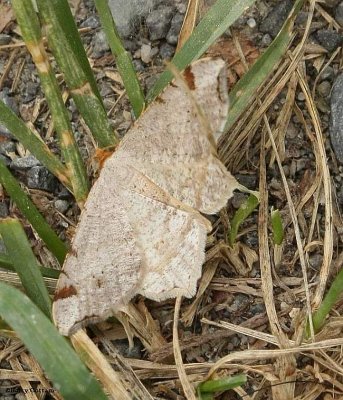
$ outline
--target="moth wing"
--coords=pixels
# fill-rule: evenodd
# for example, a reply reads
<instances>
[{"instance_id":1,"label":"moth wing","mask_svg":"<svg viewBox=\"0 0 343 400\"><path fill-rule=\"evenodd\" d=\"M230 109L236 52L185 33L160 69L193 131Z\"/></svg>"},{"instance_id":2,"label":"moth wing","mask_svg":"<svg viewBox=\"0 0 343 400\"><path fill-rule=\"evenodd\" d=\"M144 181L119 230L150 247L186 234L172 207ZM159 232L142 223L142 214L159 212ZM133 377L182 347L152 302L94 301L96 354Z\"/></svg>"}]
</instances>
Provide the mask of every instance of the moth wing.
<instances>
[{"instance_id":1,"label":"moth wing","mask_svg":"<svg viewBox=\"0 0 343 400\"><path fill-rule=\"evenodd\" d=\"M84 326L91 322L97 322L110 316L133 297L144 273L142 253L137 244L135 233L132 228L123 197L119 186L115 184L116 180L111 172L105 168L91 190L80 219L72 245L72 250L68 255L58 282L53 305L53 317L56 325L63 335L69 335L80 327Z\"/></svg>"},{"instance_id":2,"label":"moth wing","mask_svg":"<svg viewBox=\"0 0 343 400\"><path fill-rule=\"evenodd\" d=\"M136 168L129 165L121 168L122 173L126 170L127 176L121 179L129 213L130 222L135 232L137 241L145 256L146 268L137 292L148 298L159 301L180 295L191 297L195 294L197 281L201 275L201 270L204 260L207 231L211 229L211 223L197 211L181 203L157 186Z\"/></svg>"},{"instance_id":3,"label":"moth wing","mask_svg":"<svg viewBox=\"0 0 343 400\"><path fill-rule=\"evenodd\" d=\"M226 84L225 63L221 60L203 59L189 67L184 76L189 86L191 94L185 92L184 88L175 83L170 85L162 94L154 104L149 107L125 136L115 154L116 159L121 159L126 162L130 162L157 185L179 200L207 214L213 214L220 210L231 196L233 191L237 187L237 182L217 157L216 150L216 140L220 135L225 125L228 108L228 93ZM210 124L210 133L206 128L195 104L203 111L203 116ZM175 116L175 120L170 116Z\"/></svg>"}]
</instances>

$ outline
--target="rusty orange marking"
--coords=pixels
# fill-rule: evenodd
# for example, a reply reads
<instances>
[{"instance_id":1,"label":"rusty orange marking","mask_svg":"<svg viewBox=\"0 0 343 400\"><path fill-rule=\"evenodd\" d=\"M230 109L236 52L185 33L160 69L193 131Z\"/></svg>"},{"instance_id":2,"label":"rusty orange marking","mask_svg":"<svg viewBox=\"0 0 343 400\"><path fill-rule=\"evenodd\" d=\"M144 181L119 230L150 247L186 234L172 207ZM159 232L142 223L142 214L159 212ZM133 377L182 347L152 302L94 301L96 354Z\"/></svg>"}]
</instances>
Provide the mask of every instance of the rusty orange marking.
<instances>
[{"instance_id":1,"label":"rusty orange marking","mask_svg":"<svg viewBox=\"0 0 343 400\"><path fill-rule=\"evenodd\" d=\"M190 90L195 90L195 79L194 75L190 66L186 68L184 72L184 77L187 84Z\"/></svg>"},{"instance_id":2,"label":"rusty orange marking","mask_svg":"<svg viewBox=\"0 0 343 400\"><path fill-rule=\"evenodd\" d=\"M78 294L74 286L70 285L71 286L65 287L56 292L54 297L54 301L56 301L60 299L63 299L71 297Z\"/></svg>"}]
</instances>

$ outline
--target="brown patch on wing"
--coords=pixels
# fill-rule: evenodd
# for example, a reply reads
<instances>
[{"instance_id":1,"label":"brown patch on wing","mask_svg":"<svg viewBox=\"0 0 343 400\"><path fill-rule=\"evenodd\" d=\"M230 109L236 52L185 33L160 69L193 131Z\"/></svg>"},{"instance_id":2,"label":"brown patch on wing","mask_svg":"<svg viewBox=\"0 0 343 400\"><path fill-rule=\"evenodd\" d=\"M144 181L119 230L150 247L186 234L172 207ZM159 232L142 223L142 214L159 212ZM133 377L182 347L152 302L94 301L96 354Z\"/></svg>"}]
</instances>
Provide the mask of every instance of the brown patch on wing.
<instances>
[{"instance_id":1,"label":"brown patch on wing","mask_svg":"<svg viewBox=\"0 0 343 400\"><path fill-rule=\"evenodd\" d=\"M75 287L71 285L67 287L65 287L56 292L54 297L54 301L58 301L57 300L71 297L77 295L77 292Z\"/></svg>"},{"instance_id":2,"label":"brown patch on wing","mask_svg":"<svg viewBox=\"0 0 343 400\"><path fill-rule=\"evenodd\" d=\"M161 96L159 96L154 100L157 102L162 104L165 103L165 102Z\"/></svg>"},{"instance_id":3,"label":"brown patch on wing","mask_svg":"<svg viewBox=\"0 0 343 400\"><path fill-rule=\"evenodd\" d=\"M188 86L191 90L195 90L195 79L194 75L190 66L186 68L184 72L184 77L186 82Z\"/></svg>"}]
</instances>

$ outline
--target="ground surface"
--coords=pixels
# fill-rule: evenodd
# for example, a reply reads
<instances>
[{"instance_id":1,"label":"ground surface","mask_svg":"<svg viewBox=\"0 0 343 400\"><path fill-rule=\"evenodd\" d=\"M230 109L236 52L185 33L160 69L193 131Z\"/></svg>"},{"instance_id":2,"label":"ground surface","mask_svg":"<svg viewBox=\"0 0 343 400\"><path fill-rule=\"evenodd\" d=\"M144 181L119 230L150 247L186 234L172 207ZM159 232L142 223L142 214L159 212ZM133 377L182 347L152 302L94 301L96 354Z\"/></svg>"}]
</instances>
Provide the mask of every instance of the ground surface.
<instances>
[{"instance_id":1,"label":"ground surface","mask_svg":"<svg viewBox=\"0 0 343 400\"><path fill-rule=\"evenodd\" d=\"M220 152L222 159L234 175L249 189L262 191L260 212L256 211L243 223L234 249L227 246L229 222L247 196L238 192L221 213L211 219L214 228L208 239L207 259L197 298L182 303L179 330L180 345L189 380L196 382L205 378L210 366L229 354L239 351L218 375L247 372L248 384L234 392L218 395L220 399L258 399L281 398L293 384L285 381L296 381L294 396L298 399L338 399L343 397L342 358L339 346L316 351L301 349L283 358L256 354L244 359L246 351L278 349L275 343L281 342L285 348L300 346L306 312L306 290L314 303L319 297L318 281L328 279L328 286L342 266L343 226L341 215L343 207L343 145L338 132L343 132L339 75L342 66L341 55L343 16L343 2L329 1L317 3L303 54L292 71L287 70L304 33L309 10L306 6L299 14L295 28L297 35L287 56L259 94L261 102L254 101L244 117L223 140ZM119 352L153 396L163 399L183 399L182 392L173 359L172 332L175 300L159 303L135 299L135 314L130 329L135 338L131 350L122 325L107 323L100 326L105 338L93 331L94 339L104 351L111 345ZM7 3L3 0L0 4L0 97L25 121L34 126L52 149L55 141L48 112L34 66L21 40ZM244 75L246 65L252 65L277 34L292 5L292 1L257 1L211 49L208 54L224 58L229 66L228 80L231 87ZM164 69L163 63L174 55L178 34L186 8L186 1L152 1L153 12L140 19L133 18L131 30L125 39L125 45L132 55L144 89L151 87L158 73ZM0 156L25 186L41 211L63 239L70 240L79 215L78 209L69 193L4 129L0 127ZM130 108L91 1L73 1L78 27L83 28L82 37L109 115L119 136L123 136L133 122ZM1 380L1 369L33 371L33 363L18 342L3 339L0 354L0 399L25 399L24 393L6 395L6 388L23 385L9 375ZM94 147L83 122L79 120L73 101L67 101L77 138L91 175L96 176L92 161ZM270 228L261 220L264 211L273 207L280 210L285 230L285 240L280 248L273 244ZM316 338L316 342L342 337L342 301L336 305L325 330ZM273 133L295 211L297 226L292 223L290 206L268 135L268 125ZM41 264L54 266L54 261L25 224ZM0 191L0 218L20 214L5 193ZM330 131L330 101L336 122ZM305 258L299 257L298 232L301 240ZM318 122L309 106L313 102L318 112ZM265 114L269 124L258 113L268 103ZM337 86L335 97L331 97L333 85ZM109 358L116 365L117 359L110 353ZM261 149L265 149L266 155L260 159ZM205 13L208 2L200 9ZM8 280L8 275L4 274L1 279ZM285 386L269 387L277 383ZM36 387L38 379L31 384Z\"/></svg>"}]
</instances>

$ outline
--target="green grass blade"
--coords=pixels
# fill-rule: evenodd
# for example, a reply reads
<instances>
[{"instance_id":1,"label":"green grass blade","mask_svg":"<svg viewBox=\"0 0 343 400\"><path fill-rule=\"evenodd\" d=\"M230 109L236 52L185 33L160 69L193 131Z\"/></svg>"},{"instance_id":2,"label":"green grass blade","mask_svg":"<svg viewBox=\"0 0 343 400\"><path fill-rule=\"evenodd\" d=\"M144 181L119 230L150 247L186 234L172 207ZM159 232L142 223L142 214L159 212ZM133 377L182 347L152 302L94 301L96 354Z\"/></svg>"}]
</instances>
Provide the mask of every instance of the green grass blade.
<instances>
[{"instance_id":1,"label":"green grass blade","mask_svg":"<svg viewBox=\"0 0 343 400\"><path fill-rule=\"evenodd\" d=\"M46 287L44 283L43 278L39 269L37 261L31 249L31 246L19 221L11 218L6 218L0 222L0 233L4 242L9 257L12 262L26 292L31 300L43 311L46 316L51 317L51 301Z\"/></svg>"},{"instance_id":2,"label":"green grass blade","mask_svg":"<svg viewBox=\"0 0 343 400\"><path fill-rule=\"evenodd\" d=\"M124 86L134 111L136 118L140 115L144 108L144 96L129 54L123 46L117 30L109 7L107 1L99 0L95 0L95 4L99 15L101 23L109 43L113 54L114 54L118 70L123 80Z\"/></svg>"},{"instance_id":3,"label":"green grass blade","mask_svg":"<svg viewBox=\"0 0 343 400\"><path fill-rule=\"evenodd\" d=\"M33 6L32 0L12 0L12 5L14 9L18 23L20 27L22 36L36 66L44 93L49 107L63 157L66 165L69 171L69 176L73 190L74 195L78 204L82 207L87 198L89 187L86 171L80 152L74 137L68 113L63 101L61 92L55 75L44 47L43 39L38 18Z\"/></svg>"},{"instance_id":4,"label":"green grass blade","mask_svg":"<svg viewBox=\"0 0 343 400\"><path fill-rule=\"evenodd\" d=\"M234 216L231 222L231 229L228 235L228 240L231 247L235 242L238 232L240 226L245 220L255 209L259 203L259 199L255 196L251 194L248 198L248 199L244 201L238 210L236 211Z\"/></svg>"},{"instance_id":5,"label":"green grass blade","mask_svg":"<svg viewBox=\"0 0 343 400\"><path fill-rule=\"evenodd\" d=\"M31 353L37 360L53 383L55 388L60 392L65 400L73 400L77 399L88 400L108 400L99 384L82 363L65 338L60 335L47 317L22 293L18 290L1 282L0 283L0 315L12 328L17 334Z\"/></svg>"},{"instance_id":6,"label":"green grass blade","mask_svg":"<svg viewBox=\"0 0 343 400\"><path fill-rule=\"evenodd\" d=\"M273 236L273 240L275 244L281 246L284 236L284 231L282 223L281 215L278 209L276 210L272 209L271 212L271 221Z\"/></svg>"},{"instance_id":7,"label":"green grass blade","mask_svg":"<svg viewBox=\"0 0 343 400\"><path fill-rule=\"evenodd\" d=\"M27 219L40 237L44 242L49 250L53 253L61 265L62 265L67 252L67 247L47 223L43 217L12 175L7 168L4 162L0 158L0 182L3 186L8 194L15 203L21 212Z\"/></svg>"},{"instance_id":8,"label":"green grass blade","mask_svg":"<svg viewBox=\"0 0 343 400\"><path fill-rule=\"evenodd\" d=\"M242 385L247 382L247 378L245 374L240 374L235 376L214 380L209 380L202 383L198 386L198 392L200 395L201 400L207 399L209 394L219 392L226 391Z\"/></svg>"},{"instance_id":9,"label":"green grass blade","mask_svg":"<svg viewBox=\"0 0 343 400\"><path fill-rule=\"evenodd\" d=\"M255 2L255 0L217 0L197 26L190 37L181 49L175 55L171 62L180 70L184 69L193 61L198 59L210 46L221 35L226 31L245 10ZM160 77L148 94L146 100L149 103L153 101L173 78L173 74L167 69Z\"/></svg>"},{"instance_id":10,"label":"green grass blade","mask_svg":"<svg viewBox=\"0 0 343 400\"><path fill-rule=\"evenodd\" d=\"M67 0L36 0L40 15L44 22L49 45L59 66L63 73L66 82L77 107L91 131L94 138L100 147L105 147L113 145L116 140L113 130L108 119L90 66L72 15Z\"/></svg>"},{"instance_id":11,"label":"green grass blade","mask_svg":"<svg viewBox=\"0 0 343 400\"><path fill-rule=\"evenodd\" d=\"M56 269L51 268L38 265L42 275L47 278L51 278L58 279L59 276L61 271ZM4 253L0 253L0 267L6 269L10 271L16 271L12 261L8 255Z\"/></svg>"},{"instance_id":12,"label":"green grass blade","mask_svg":"<svg viewBox=\"0 0 343 400\"><path fill-rule=\"evenodd\" d=\"M337 301L340 299L343 293L343 269L342 267L338 274L334 280L330 288L324 298L318 310L312 315L314 331L317 332L322 328L325 322L326 317L332 309ZM310 332L309 327L308 326L307 332L308 330L308 337Z\"/></svg>"},{"instance_id":13,"label":"green grass blade","mask_svg":"<svg viewBox=\"0 0 343 400\"><path fill-rule=\"evenodd\" d=\"M66 187L71 188L70 181L68 177L68 172L65 166L54 156L45 143L41 140L27 127L23 121L18 118L14 112L1 101L0 102L0 124L4 125L9 130L13 136L23 144L25 148L29 150L43 165L63 183Z\"/></svg>"},{"instance_id":14,"label":"green grass blade","mask_svg":"<svg viewBox=\"0 0 343 400\"><path fill-rule=\"evenodd\" d=\"M294 4L293 8L281 31L268 48L257 60L249 70L238 82L233 88L229 94L230 102L230 108L227 123L225 129L227 131L232 127L249 104L260 85L264 82L284 55L293 37L292 27L297 14L304 2L304 0L297 0Z\"/></svg>"}]
</instances>

